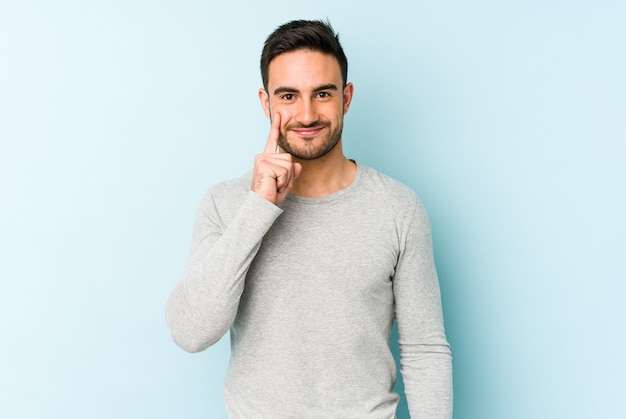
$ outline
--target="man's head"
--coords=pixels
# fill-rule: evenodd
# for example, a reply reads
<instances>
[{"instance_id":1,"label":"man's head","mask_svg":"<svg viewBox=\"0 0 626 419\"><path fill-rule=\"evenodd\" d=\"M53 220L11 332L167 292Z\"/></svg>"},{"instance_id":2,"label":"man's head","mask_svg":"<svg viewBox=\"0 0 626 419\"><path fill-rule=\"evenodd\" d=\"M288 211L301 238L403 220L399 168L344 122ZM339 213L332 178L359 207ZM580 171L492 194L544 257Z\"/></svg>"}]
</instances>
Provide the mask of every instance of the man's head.
<instances>
[{"instance_id":1,"label":"man's head","mask_svg":"<svg viewBox=\"0 0 626 419\"><path fill-rule=\"evenodd\" d=\"M309 50L319 52L333 56L339 64L341 70L343 85L345 87L347 79L348 62L338 38L329 22L301 20L296 20L287 23L279 27L267 38L262 52L260 65L263 85L267 91L269 80L269 65L272 60L281 54L298 50Z\"/></svg>"},{"instance_id":2,"label":"man's head","mask_svg":"<svg viewBox=\"0 0 626 419\"><path fill-rule=\"evenodd\" d=\"M353 84L346 82L347 66L345 55L330 25L319 21L294 21L279 27L266 41L261 60L264 88L259 89L259 98L265 113L272 121L278 115L280 119L279 145L282 150L301 160L312 160L321 158L332 152L331 156L341 155L340 145L343 126L343 115L348 111L353 93Z\"/></svg>"}]
</instances>

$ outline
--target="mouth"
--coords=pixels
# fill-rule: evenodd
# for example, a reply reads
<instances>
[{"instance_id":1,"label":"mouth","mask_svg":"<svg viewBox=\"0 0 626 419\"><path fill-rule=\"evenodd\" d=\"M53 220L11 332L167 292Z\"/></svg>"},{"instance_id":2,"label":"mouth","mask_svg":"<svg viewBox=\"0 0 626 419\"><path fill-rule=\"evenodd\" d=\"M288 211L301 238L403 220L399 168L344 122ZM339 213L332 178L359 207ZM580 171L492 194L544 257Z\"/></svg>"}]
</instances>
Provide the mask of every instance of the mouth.
<instances>
[{"instance_id":1,"label":"mouth","mask_svg":"<svg viewBox=\"0 0 626 419\"><path fill-rule=\"evenodd\" d=\"M304 137L313 137L319 134L325 127L326 126L315 126L317 127L296 128L290 129L299 136Z\"/></svg>"}]
</instances>

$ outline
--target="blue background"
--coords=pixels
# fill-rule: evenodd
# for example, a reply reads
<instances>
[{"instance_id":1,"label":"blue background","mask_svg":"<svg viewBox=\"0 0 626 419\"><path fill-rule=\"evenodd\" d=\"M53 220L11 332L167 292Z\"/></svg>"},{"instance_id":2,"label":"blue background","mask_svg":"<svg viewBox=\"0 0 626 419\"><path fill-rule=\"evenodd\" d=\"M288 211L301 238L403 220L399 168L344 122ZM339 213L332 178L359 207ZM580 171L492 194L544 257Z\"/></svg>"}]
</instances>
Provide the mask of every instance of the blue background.
<instances>
[{"instance_id":1,"label":"blue background","mask_svg":"<svg viewBox=\"0 0 626 419\"><path fill-rule=\"evenodd\" d=\"M222 383L228 357L227 338L201 354L189 355L172 344L163 317L164 304L186 261L195 211L208 186L249 170L253 156L262 150L269 127L258 103L258 60L264 39L277 25L295 18L329 18L339 33L350 62L349 78L356 87L344 134L346 155L398 178L418 191L431 216L448 336L454 352L455 419L618 418L625 386L624 338L626 259L626 145L626 24L626 6L620 1L327 1L303 4L287 1L64 1L0 0L0 345L0 418L223 418Z\"/></svg>"}]
</instances>

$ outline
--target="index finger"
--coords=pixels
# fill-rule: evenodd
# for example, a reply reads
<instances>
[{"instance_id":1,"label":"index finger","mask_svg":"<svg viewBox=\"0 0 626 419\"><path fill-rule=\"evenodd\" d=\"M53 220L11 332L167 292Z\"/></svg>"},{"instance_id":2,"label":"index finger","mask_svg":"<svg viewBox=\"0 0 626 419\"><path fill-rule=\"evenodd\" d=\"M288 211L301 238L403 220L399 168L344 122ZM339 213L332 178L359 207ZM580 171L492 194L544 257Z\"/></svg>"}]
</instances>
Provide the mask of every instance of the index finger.
<instances>
[{"instance_id":1,"label":"index finger","mask_svg":"<svg viewBox=\"0 0 626 419\"><path fill-rule=\"evenodd\" d=\"M278 149L278 143L280 132L280 114L275 112L271 125L270 131L265 148L264 153L276 153Z\"/></svg>"}]
</instances>

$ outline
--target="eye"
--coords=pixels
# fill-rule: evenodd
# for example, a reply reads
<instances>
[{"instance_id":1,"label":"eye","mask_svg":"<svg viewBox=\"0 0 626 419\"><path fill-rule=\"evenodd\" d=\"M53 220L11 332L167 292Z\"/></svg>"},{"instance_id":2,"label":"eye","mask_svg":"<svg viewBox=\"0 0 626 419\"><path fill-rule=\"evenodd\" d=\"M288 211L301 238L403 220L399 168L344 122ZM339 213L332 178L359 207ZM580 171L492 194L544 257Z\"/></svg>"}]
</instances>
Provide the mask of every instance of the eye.
<instances>
[{"instance_id":1,"label":"eye","mask_svg":"<svg viewBox=\"0 0 626 419\"><path fill-rule=\"evenodd\" d=\"M294 99L294 95L290 93L287 93L281 96L281 98L282 100L291 101Z\"/></svg>"},{"instance_id":2,"label":"eye","mask_svg":"<svg viewBox=\"0 0 626 419\"><path fill-rule=\"evenodd\" d=\"M323 91L318 93L318 97L323 98L328 98L330 97L330 93L325 91Z\"/></svg>"}]
</instances>

